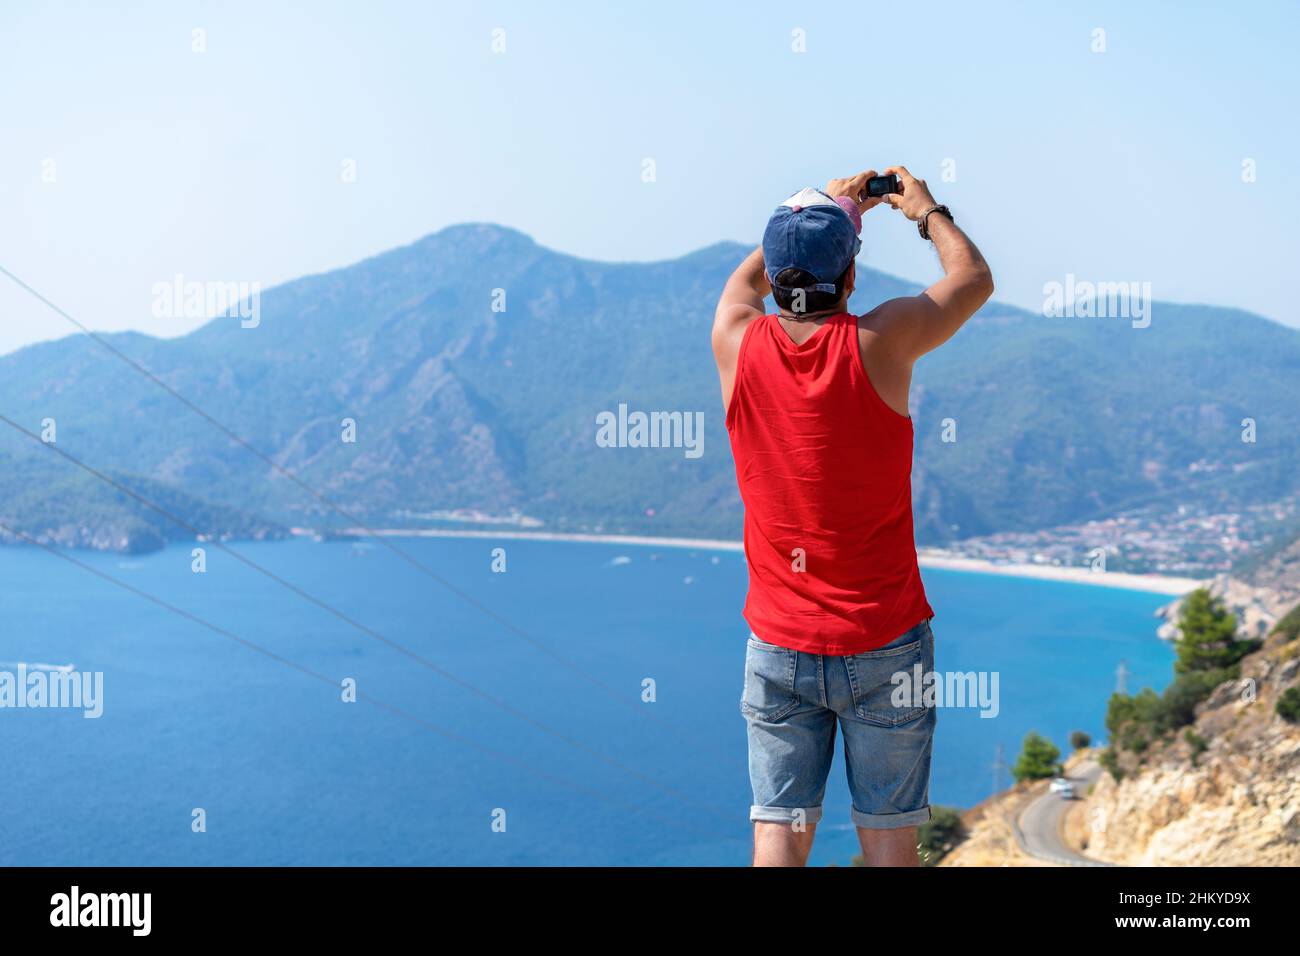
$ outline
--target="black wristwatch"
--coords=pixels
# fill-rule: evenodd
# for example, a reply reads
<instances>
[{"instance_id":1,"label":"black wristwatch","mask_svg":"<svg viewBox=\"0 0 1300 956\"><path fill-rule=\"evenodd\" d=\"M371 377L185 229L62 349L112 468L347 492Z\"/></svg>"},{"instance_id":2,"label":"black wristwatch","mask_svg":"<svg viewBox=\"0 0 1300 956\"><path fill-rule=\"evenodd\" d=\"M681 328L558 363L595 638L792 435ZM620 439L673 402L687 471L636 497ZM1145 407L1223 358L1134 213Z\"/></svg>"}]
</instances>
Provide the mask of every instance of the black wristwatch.
<instances>
[{"instance_id":1,"label":"black wristwatch","mask_svg":"<svg viewBox=\"0 0 1300 956\"><path fill-rule=\"evenodd\" d=\"M938 204L925 212L920 218L917 223L918 231L921 237L926 240L930 239L929 231L927 226L928 218L933 213L940 213L951 221L955 223L951 211L946 205Z\"/></svg>"}]
</instances>

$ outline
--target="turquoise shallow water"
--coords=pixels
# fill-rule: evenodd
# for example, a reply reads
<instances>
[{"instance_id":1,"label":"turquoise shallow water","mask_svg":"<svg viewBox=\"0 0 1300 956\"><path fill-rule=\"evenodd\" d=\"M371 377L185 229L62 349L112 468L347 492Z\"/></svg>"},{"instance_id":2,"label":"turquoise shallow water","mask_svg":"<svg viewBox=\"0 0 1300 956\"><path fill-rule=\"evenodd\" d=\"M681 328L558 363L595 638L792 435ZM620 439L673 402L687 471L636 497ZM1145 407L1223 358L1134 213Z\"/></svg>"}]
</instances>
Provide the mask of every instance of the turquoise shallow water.
<instances>
[{"instance_id":1,"label":"turquoise shallow water","mask_svg":"<svg viewBox=\"0 0 1300 956\"><path fill-rule=\"evenodd\" d=\"M243 554L495 697L495 705L361 633L210 547L206 575L192 574L188 546L141 557L78 553L79 559L258 644L401 708L417 720L401 719L368 703L342 704L339 692L40 551L0 547L0 670L19 660L104 672L104 716L91 721L72 711L0 709L0 749L6 764L0 795L0 864L741 864L748 860L748 799L743 722L738 711L746 628L739 615L746 577L740 554L620 545L450 539L406 540L399 546L609 688L595 686L413 569L379 544L299 541L234 545ZM968 806L991 793L997 744L1011 763L1030 728L1062 745L1073 728L1099 736L1117 665L1125 660L1131 687L1163 687L1171 675L1172 650L1154 636L1159 595L959 572L927 571L939 670L1000 672L1000 714L984 720L972 709L940 712L930 798L936 803ZM842 767L837 757L813 862L846 862L856 848ZM491 573L491 549L505 547L508 572ZM207 833L191 833L192 809L206 810ZM645 679L654 680L656 702L641 702ZM430 723L465 739L453 741L430 730Z\"/></svg>"}]
</instances>

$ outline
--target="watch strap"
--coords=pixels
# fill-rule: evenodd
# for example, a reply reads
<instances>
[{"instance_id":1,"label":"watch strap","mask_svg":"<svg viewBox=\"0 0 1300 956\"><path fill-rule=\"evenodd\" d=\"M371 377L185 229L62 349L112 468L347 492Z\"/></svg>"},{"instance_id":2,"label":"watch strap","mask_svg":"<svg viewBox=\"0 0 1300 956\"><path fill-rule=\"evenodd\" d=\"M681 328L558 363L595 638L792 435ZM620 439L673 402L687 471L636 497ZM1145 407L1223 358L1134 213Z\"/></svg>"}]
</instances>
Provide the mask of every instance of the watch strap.
<instances>
[{"instance_id":1,"label":"watch strap","mask_svg":"<svg viewBox=\"0 0 1300 956\"><path fill-rule=\"evenodd\" d=\"M950 223L955 221L948 206L941 204L936 204L925 212L917 221L918 232L923 239L929 240L928 219L930 215L937 212L949 219Z\"/></svg>"}]
</instances>

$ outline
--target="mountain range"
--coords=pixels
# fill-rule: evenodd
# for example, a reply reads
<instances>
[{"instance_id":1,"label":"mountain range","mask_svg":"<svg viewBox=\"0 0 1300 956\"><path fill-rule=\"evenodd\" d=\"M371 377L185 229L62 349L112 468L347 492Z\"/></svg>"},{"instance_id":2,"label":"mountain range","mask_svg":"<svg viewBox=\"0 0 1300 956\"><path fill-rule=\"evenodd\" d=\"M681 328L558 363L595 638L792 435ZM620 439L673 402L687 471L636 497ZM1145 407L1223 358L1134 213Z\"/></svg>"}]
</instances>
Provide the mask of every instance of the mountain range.
<instances>
[{"instance_id":1,"label":"mountain range","mask_svg":"<svg viewBox=\"0 0 1300 956\"><path fill-rule=\"evenodd\" d=\"M374 527L481 526L490 520L539 522L545 530L739 537L741 512L709 343L709 325L719 290L748 247L723 242L668 262L596 263L546 249L514 229L469 223L346 267L262 291L256 327L223 316L178 339L123 332L102 337L312 487ZM1052 318L992 301L950 342L917 364L911 404L916 433L915 506L919 541L933 545L990 532L1036 530L1146 508L1233 510L1247 503L1279 500L1300 491L1300 332L1238 309L1153 302L1146 329L1120 318ZM347 522L86 336L77 334L0 357L0 413L37 433L53 418L59 447L215 534L243 537L281 534L287 527L340 528ZM0 516L7 525L66 544L139 551L193 536L15 431L0 427ZM692 459L679 448L603 448L596 441L598 415L628 410L704 413L703 455ZM854 310L921 288L860 264ZM1247 418L1254 423L1254 441L1242 441Z\"/></svg>"}]
</instances>

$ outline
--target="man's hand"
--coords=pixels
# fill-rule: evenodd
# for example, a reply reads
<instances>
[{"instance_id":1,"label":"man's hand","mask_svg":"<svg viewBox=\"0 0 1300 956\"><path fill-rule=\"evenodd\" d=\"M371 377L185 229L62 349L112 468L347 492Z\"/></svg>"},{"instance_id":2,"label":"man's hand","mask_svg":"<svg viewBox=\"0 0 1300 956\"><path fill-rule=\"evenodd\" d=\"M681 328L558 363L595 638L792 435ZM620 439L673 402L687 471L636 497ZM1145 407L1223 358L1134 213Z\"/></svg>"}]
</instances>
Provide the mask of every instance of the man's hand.
<instances>
[{"instance_id":1,"label":"man's hand","mask_svg":"<svg viewBox=\"0 0 1300 956\"><path fill-rule=\"evenodd\" d=\"M825 188L824 192L833 199L840 196L846 196L856 203L860 214L865 212L883 201L881 197L865 197L867 179L877 175L874 170L869 170L851 177L840 179L832 179Z\"/></svg>"},{"instance_id":2,"label":"man's hand","mask_svg":"<svg viewBox=\"0 0 1300 956\"><path fill-rule=\"evenodd\" d=\"M889 194L882 198L892 207L903 212L910 221L917 221L929 210L937 205L925 181L913 177L907 169L900 165L887 168L885 174L896 174L899 178L903 193Z\"/></svg>"},{"instance_id":3,"label":"man's hand","mask_svg":"<svg viewBox=\"0 0 1300 956\"><path fill-rule=\"evenodd\" d=\"M870 313L859 326L865 352L873 335L880 340L895 363L909 367L916 359L945 342L986 302L993 292L993 281L987 264L973 243L953 221L943 216L933 216L930 220L930 235L945 275L920 295L889 300ZM893 208L901 210L909 220L917 221L936 204L924 181L916 179L903 166L893 166L885 171L899 176L902 193L886 195L885 199Z\"/></svg>"}]
</instances>

